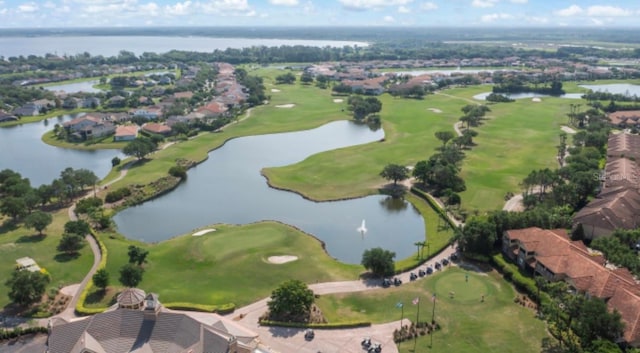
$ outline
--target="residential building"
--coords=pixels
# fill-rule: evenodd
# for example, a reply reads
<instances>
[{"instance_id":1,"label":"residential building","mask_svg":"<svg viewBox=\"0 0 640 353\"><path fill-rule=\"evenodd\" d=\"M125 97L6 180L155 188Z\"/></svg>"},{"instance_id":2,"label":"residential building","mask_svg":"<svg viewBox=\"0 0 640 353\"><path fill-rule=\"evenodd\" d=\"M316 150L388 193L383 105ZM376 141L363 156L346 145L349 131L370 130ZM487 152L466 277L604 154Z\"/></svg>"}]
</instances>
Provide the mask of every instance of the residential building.
<instances>
[{"instance_id":1,"label":"residential building","mask_svg":"<svg viewBox=\"0 0 640 353\"><path fill-rule=\"evenodd\" d=\"M608 114L608 117L612 125L622 128L640 127L640 110L634 110L632 111L618 111Z\"/></svg>"},{"instance_id":2,"label":"residential building","mask_svg":"<svg viewBox=\"0 0 640 353\"><path fill-rule=\"evenodd\" d=\"M623 133L611 135L608 140L607 153L607 160L604 171L599 177L602 183L600 193L584 207L575 214L573 220L574 231L580 228L585 238L590 239L609 235L616 229L634 229L640 226L640 169L636 161L640 154L640 136Z\"/></svg>"},{"instance_id":3,"label":"residential building","mask_svg":"<svg viewBox=\"0 0 640 353\"><path fill-rule=\"evenodd\" d=\"M134 140L137 136L139 128L137 125L118 125L115 130L114 141L130 141Z\"/></svg>"},{"instance_id":4,"label":"residential building","mask_svg":"<svg viewBox=\"0 0 640 353\"><path fill-rule=\"evenodd\" d=\"M216 314L208 313L190 313L168 310L158 301L158 296L152 293L147 295L144 291L134 288L128 288L118 295L117 304L105 312L70 322L59 319L51 321L47 353L116 353L139 352L153 353L157 352L194 353L254 353L258 345L257 335Z\"/></svg>"},{"instance_id":5,"label":"residential building","mask_svg":"<svg viewBox=\"0 0 640 353\"><path fill-rule=\"evenodd\" d=\"M16 121L20 119L15 115L9 114L2 110L0 110L0 123L10 121Z\"/></svg>"},{"instance_id":6,"label":"residential building","mask_svg":"<svg viewBox=\"0 0 640 353\"><path fill-rule=\"evenodd\" d=\"M143 130L150 133L157 134L165 136L167 136L171 134L172 130L168 125L157 123L147 123L142 126L142 130Z\"/></svg>"},{"instance_id":7,"label":"residential building","mask_svg":"<svg viewBox=\"0 0 640 353\"><path fill-rule=\"evenodd\" d=\"M550 281L564 281L577 293L592 297L603 299L611 311L615 310L620 313L625 327L622 339L630 345L636 347L640 346L640 285L627 269L608 266L602 254L591 251L580 241L572 241L564 229L546 230L534 227L523 229L509 230L504 233L502 243L502 250L505 256L516 262L520 268L534 275L540 275Z\"/></svg>"}]
</instances>

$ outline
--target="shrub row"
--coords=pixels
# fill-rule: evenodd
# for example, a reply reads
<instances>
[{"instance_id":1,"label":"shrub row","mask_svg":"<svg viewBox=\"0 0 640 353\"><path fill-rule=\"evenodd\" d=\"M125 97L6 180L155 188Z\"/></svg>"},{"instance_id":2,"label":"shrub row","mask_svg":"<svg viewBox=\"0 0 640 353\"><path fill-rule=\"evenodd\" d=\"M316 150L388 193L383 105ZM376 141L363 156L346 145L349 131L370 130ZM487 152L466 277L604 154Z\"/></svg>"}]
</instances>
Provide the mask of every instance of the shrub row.
<instances>
[{"instance_id":1,"label":"shrub row","mask_svg":"<svg viewBox=\"0 0 640 353\"><path fill-rule=\"evenodd\" d=\"M493 266L502 273L504 278L514 284L516 288L526 293L531 298L539 303L540 301L545 302L550 301L548 294L539 291L538 286L533 278L523 275L515 264L510 263L506 261L501 253L495 255L491 258ZM538 293L540 293L540 298L538 297Z\"/></svg>"},{"instance_id":2,"label":"shrub row","mask_svg":"<svg viewBox=\"0 0 640 353\"><path fill-rule=\"evenodd\" d=\"M193 311L206 312L214 312L220 314L225 314L233 312L235 309L235 304L212 305L200 304L189 303L183 302L175 302L171 303L163 303L164 307L175 310Z\"/></svg>"},{"instance_id":3,"label":"shrub row","mask_svg":"<svg viewBox=\"0 0 640 353\"><path fill-rule=\"evenodd\" d=\"M109 192L105 197L105 202L109 203L113 203L118 201L126 197L131 195L131 191L127 188L123 187L116 190Z\"/></svg>"},{"instance_id":4,"label":"shrub row","mask_svg":"<svg viewBox=\"0 0 640 353\"><path fill-rule=\"evenodd\" d=\"M94 285L91 277L80 295L76 304L75 309L76 313L80 315L91 315L103 312L107 308L88 308L84 306L88 293L93 289ZM91 230L90 234L95 240L98 244L100 249L101 256L101 260L96 270L105 269L107 262L107 249L104 243L98 237L94 230Z\"/></svg>"},{"instance_id":5,"label":"shrub row","mask_svg":"<svg viewBox=\"0 0 640 353\"><path fill-rule=\"evenodd\" d=\"M367 327L371 326L371 322L361 321L331 323L313 324L307 323L285 322L276 321L268 320L260 320L259 323L263 326L278 326L282 327L303 328L326 329L335 329L350 328Z\"/></svg>"},{"instance_id":6,"label":"shrub row","mask_svg":"<svg viewBox=\"0 0 640 353\"><path fill-rule=\"evenodd\" d=\"M415 195L427 201L434 210L441 217L453 228L451 229L456 229L457 227L440 206L433 198L432 196L425 192L415 187L411 187L410 191Z\"/></svg>"},{"instance_id":7,"label":"shrub row","mask_svg":"<svg viewBox=\"0 0 640 353\"><path fill-rule=\"evenodd\" d=\"M13 339L25 335L39 333L48 333L48 328L44 326L36 326L32 327L25 328L17 327L15 329L9 330L4 329L0 329L0 341L4 340Z\"/></svg>"}]
</instances>

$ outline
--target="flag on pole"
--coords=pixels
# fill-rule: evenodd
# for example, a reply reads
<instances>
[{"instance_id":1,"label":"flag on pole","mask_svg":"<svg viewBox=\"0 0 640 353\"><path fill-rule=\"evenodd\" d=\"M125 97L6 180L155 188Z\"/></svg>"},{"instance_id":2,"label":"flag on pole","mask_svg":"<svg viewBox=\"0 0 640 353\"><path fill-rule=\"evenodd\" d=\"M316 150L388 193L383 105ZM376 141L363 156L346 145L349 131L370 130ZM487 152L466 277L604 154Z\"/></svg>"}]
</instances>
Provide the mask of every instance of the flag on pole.
<instances>
[{"instance_id":1,"label":"flag on pole","mask_svg":"<svg viewBox=\"0 0 640 353\"><path fill-rule=\"evenodd\" d=\"M396 308L402 308L403 307L403 303L402 302L398 302L396 305Z\"/></svg>"},{"instance_id":2,"label":"flag on pole","mask_svg":"<svg viewBox=\"0 0 640 353\"><path fill-rule=\"evenodd\" d=\"M419 302L419 297L417 297L412 301L413 305L417 305Z\"/></svg>"},{"instance_id":3,"label":"flag on pole","mask_svg":"<svg viewBox=\"0 0 640 353\"><path fill-rule=\"evenodd\" d=\"M435 292L432 296L432 300L434 303L436 299L436 295Z\"/></svg>"}]
</instances>

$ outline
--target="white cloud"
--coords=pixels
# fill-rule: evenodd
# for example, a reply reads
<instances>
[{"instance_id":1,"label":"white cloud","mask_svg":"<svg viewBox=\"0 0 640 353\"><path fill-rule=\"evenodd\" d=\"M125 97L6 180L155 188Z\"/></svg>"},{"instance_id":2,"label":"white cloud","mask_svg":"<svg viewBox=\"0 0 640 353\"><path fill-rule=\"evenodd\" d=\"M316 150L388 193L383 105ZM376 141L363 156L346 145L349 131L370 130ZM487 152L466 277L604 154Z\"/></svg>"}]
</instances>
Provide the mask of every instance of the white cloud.
<instances>
[{"instance_id":1,"label":"white cloud","mask_svg":"<svg viewBox=\"0 0 640 353\"><path fill-rule=\"evenodd\" d=\"M397 12L400 13L410 13L411 11L410 9L404 6L400 6L399 8L398 6Z\"/></svg>"},{"instance_id":2,"label":"white cloud","mask_svg":"<svg viewBox=\"0 0 640 353\"><path fill-rule=\"evenodd\" d=\"M43 5L43 7L49 9L53 9L57 7L57 5L50 1L46 1ZM2 2L0 2L0 5L2 5Z\"/></svg>"},{"instance_id":3,"label":"white cloud","mask_svg":"<svg viewBox=\"0 0 640 353\"><path fill-rule=\"evenodd\" d=\"M569 17L577 15L583 13L583 9L580 6L576 5L572 5L569 7L564 9L558 10L554 12L557 16L565 17Z\"/></svg>"},{"instance_id":4,"label":"white cloud","mask_svg":"<svg viewBox=\"0 0 640 353\"><path fill-rule=\"evenodd\" d=\"M270 2L273 6L274 5L295 6L299 4L298 0L269 0L269 4Z\"/></svg>"},{"instance_id":5,"label":"white cloud","mask_svg":"<svg viewBox=\"0 0 640 353\"><path fill-rule=\"evenodd\" d=\"M26 13L30 13L35 12L40 8L35 3L31 2L32 3L26 3L18 6L17 8L18 12Z\"/></svg>"},{"instance_id":6,"label":"white cloud","mask_svg":"<svg viewBox=\"0 0 640 353\"><path fill-rule=\"evenodd\" d=\"M354 10L363 10L380 8L384 7L395 6L406 5L414 1L412 0L339 0L343 7L347 9Z\"/></svg>"},{"instance_id":7,"label":"white cloud","mask_svg":"<svg viewBox=\"0 0 640 353\"><path fill-rule=\"evenodd\" d=\"M429 11L438 9L438 5L432 2L425 2L420 5L420 9L424 11Z\"/></svg>"},{"instance_id":8,"label":"white cloud","mask_svg":"<svg viewBox=\"0 0 640 353\"><path fill-rule=\"evenodd\" d=\"M624 9L619 7L611 6L604 6L594 5L596 6L591 6L587 8L587 16L604 17L619 17L630 16L633 14L632 11Z\"/></svg>"},{"instance_id":9,"label":"white cloud","mask_svg":"<svg viewBox=\"0 0 640 353\"><path fill-rule=\"evenodd\" d=\"M499 0L473 0L471 5L474 7L485 8L494 7Z\"/></svg>"},{"instance_id":10,"label":"white cloud","mask_svg":"<svg viewBox=\"0 0 640 353\"><path fill-rule=\"evenodd\" d=\"M528 3L528 0L510 0L511 3L521 4L525 4Z\"/></svg>"},{"instance_id":11,"label":"white cloud","mask_svg":"<svg viewBox=\"0 0 640 353\"><path fill-rule=\"evenodd\" d=\"M158 16L159 12L159 7L156 3L152 2L142 5L140 5L139 8L140 12L142 12L142 15L157 16Z\"/></svg>"},{"instance_id":12,"label":"white cloud","mask_svg":"<svg viewBox=\"0 0 640 353\"><path fill-rule=\"evenodd\" d=\"M213 12L236 11L245 11L250 10L247 0L216 0L214 1L210 1L206 3L201 3L200 6L208 12Z\"/></svg>"},{"instance_id":13,"label":"white cloud","mask_svg":"<svg viewBox=\"0 0 640 353\"><path fill-rule=\"evenodd\" d=\"M489 14L481 16L481 21L485 23L489 23L494 22L500 20L506 20L513 19L513 16L509 14L505 13L492 13L494 14Z\"/></svg>"},{"instance_id":14,"label":"white cloud","mask_svg":"<svg viewBox=\"0 0 640 353\"><path fill-rule=\"evenodd\" d=\"M177 3L174 5L166 5L165 8L165 13L169 14L170 15L182 16L190 14L192 10L192 5L191 1L186 1L182 3Z\"/></svg>"},{"instance_id":15,"label":"white cloud","mask_svg":"<svg viewBox=\"0 0 640 353\"><path fill-rule=\"evenodd\" d=\"M594 25L598 26L602 26L604 23L603 21L598 19L592 18L590 19Z\"/></svg>"},{"instance_id":16,"label":"white cloud","mask_svg":"<svg viewBox=\"0 0 640 353\"><path fill-rule=\"evenodd\" d=\"M390 23L394 23L395 21L394 17L390 16L385 16L383 20L385 21L383 22Z\"/></svg>"}]
</instances>

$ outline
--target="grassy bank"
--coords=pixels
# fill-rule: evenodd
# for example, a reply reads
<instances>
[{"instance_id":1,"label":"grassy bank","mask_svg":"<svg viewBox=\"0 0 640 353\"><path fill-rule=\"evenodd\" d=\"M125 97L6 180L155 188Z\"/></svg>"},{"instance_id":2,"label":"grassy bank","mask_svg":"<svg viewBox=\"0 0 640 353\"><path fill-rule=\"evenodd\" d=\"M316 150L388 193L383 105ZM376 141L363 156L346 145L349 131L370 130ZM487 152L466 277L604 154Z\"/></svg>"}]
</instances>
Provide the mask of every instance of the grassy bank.
<instances>
[{"instance_id":1,"label":"grassy bank","mask_svg":"<svg viewBox=\"0 0 640 353\"><path fill-rule=\"evenodd\" d=\"M433 311L432 293L436 293L435 320L443 327L433 335L433 345L430 349L430 336L422 336L417 339L416 351L443 352L540 352L542 340L548 337L543 322L535 318L535 314L532 310L513 303L517 292L494 271L488 272L476 272L454 267L428 277L401 286L358 293L350 293L321 296L317 302L328 321L333 323L363 320L378 323L400 320L402 311L395 306L399 302L404 303L404 318L416 322L417 306L411 303L414 298L420 298L420 321L430 321ZM399 352L414 352L414 341L399 344ZM450 292L456 293L451 297Z\"/></svg>"},{"instance_id":2,"label":"grassy bank","mask_svg":"<svg viewBox=\"0 0 640 353\"><path fill-rule=\"evenodd\" d=\"M51 274L51 282L48 288L57 288L75 283L79 283L92 266L93 262L93 257L89 246L85 246L80 252L78 257L71 257L57 252L56 248L64 230L64 224L69 220L67 210L65 209L54 213L53 223L45 229L44 236L39 236L36 231L22 227L13 228L7 224L6 219L0 219L5 222L0 229L0 278L5 279L9 278L16 265L16 259L27 256L33 258L41 268L45 268ZM7 295L9 288L0 282L0 308L10 303Z\"/></svg>"},{"instance_id":3,"label":"grassy bank","mask_svg":"<svg viewBox=\"0 0 640 353\"><path fill-rule=\"evenodd\" d=\"M214 225L215 231L198 237L188 234L155 244L142 244L116 236L101 236L109 250L108 271L111 275L111 283L117 285L118 272L120 267L127 262L127 248L131 243L148 249L150 253L143 281L139 286L147 291L158 293L163 302L188 302L200 304L219 304L234 303L238 305L245 305L267 296L283 281L293 278L309 283L356 279L365 270L360 266L340 263L328 255L316 239L292 227L276 222L260 222L241 226L229 225ZM298 260L282 264L273 264L268 261L269 256L290 255L297 256Z\"/></svg>"}]
</instances>

